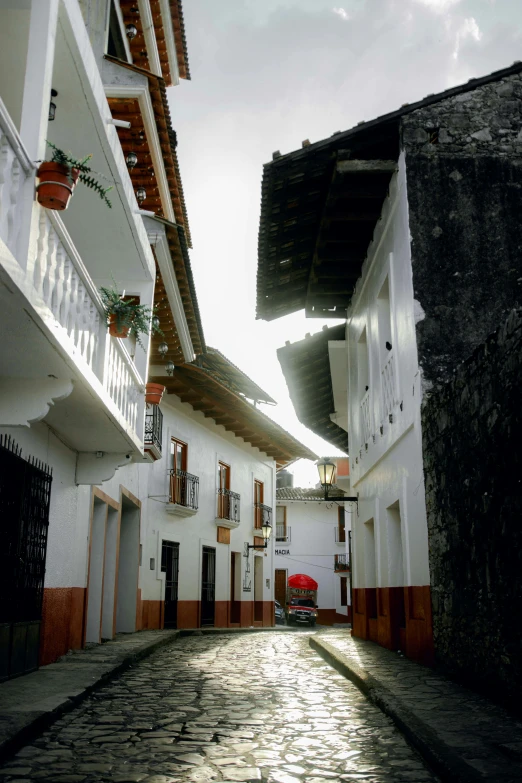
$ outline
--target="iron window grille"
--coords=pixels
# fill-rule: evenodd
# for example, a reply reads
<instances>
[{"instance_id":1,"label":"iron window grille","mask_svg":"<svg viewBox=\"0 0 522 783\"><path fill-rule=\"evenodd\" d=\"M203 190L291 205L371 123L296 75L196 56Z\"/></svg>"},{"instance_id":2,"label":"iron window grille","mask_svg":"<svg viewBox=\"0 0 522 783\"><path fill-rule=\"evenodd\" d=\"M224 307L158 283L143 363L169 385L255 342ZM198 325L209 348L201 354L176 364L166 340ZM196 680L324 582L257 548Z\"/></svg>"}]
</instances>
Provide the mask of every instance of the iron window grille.
<instances>
[{"instance_id":1,"label":"iron window grille","mask_svg":"<svg viewBox=\"0 0 522 783\"><path fill-rule=\"evenodd\" d=\"M176 470L172 469L169 471L170 481L170 502L198 511L199 484L199 477L188 473L182 470Z\"/></svg>"},{"instance_id":2,"label":"iron window grille","mask_svg":"<svg viewBox=\"0 0 522 783\"><path fill-rule=\"evenodd\" d=\"M334 556L334 569L336 572L341 571L350 571L350 556L347 554L340 554Z\"/></svg>"},{"instance_id":3,"label":"iron window grille","mask_svg":"<svg viewBox=\"0 0 522 783\"><path fill-rule=\"evenodd\" d=\"M240 495L226 488L220 488L218 491L218 518L228 520L239 524L240 520Z\"/></svg>"},{"instance_id":4,"label":"iron window grille","mask_svg":"<svg viewBox=\"0 0 522 783\"><path fill-rule=\"evenodd\" d=\"M261 503L254 503L254 516L255 528L260 530L265 525L272 525L272 508L265 505Z\"/></svg>"},{"instance_id":5,"label":"iron window grille","mask_svg":"<svg viewBox=\"0 0 522 783\"><path fill-rule=\"evenodd\" d=\"M156 447L161 455L162 449L163 415L162 411L158 405L154 405L146 412L145 423L145 436L144 441L145 447Z\"/></svg>"}]
</instances>

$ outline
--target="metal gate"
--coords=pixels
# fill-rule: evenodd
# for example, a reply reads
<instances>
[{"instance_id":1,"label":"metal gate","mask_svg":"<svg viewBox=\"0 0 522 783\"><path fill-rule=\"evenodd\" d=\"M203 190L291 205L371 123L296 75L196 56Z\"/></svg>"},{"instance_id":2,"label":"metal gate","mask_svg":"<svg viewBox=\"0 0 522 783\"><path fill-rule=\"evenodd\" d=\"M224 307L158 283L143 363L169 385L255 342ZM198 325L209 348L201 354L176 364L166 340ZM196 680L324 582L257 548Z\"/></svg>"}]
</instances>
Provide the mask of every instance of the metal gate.
<instances>
[{"instance_id":1,"label":"metal gate","mask_svg":"<svg viewBox=\"0 0 522 783\"><path fill-rule=\"evenodd\" d=\"M213 626L215 618L215 549L204 545L202 553L202 582L201 605L201 626Z\"/></svg>"},{"instance_id":2,"label":"metal gate","mask_svg":"<svg viewBox=\"0 0 522 783\"><path fill-rule=\"evenodd\" d=\"M44 582L50 497L52 477L48 467L33 458L23 459L19 448L10 436L0 436L0 681L38 669L38 661Z\"/></svg>"},{"instance_id":3,"label":"metal gate","mask_svg":"<svg viewBox=\"0 0 522 783\"><path fill-rule=\"evenodd\" d=\"M166 574L165 581L164 622L164 628L177 628L178 577L179 569L179 543L164 540L162 543L162 549L161 570Z\"/></svg>"}]
</instances>

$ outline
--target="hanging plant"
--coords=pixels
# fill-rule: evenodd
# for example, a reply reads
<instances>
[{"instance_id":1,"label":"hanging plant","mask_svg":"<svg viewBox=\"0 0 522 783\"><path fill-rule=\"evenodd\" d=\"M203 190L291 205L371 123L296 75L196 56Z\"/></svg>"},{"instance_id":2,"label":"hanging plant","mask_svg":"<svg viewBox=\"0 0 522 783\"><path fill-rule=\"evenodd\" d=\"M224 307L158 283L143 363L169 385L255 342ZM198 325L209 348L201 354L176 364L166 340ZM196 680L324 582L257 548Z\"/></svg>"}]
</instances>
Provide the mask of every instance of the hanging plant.
<instances>
[{"instance_id":1,"label":"hanging plant","mask_svg":"<svg viewBox=\"0 0 522 783\"><path fill-rule=\"evenodd\" d=\"M66 209L78 180L97 193L110 209L112 205L106 195L113 187L103 187L96 177L106 178L91 169L87 162L93 157L89 155L82 159L76 159L48 141L48 145L53 151L51 161L44 161L40 166L37 172L40 181L37 187L37 194L38 202L46 208L60 211Z\"/></svg>"},{"instance_id":2,"label":"hanging plant","mask_svg":"<svg viewBox=\"0 0 522 783\"><path fill-rule=\"evenodd\" d=\"M144 305L137 303L135 299L124 299L125 294L120 294L116 289L101 287L100 292L105 311L110 334L115 337L126 338L129 333L133 335L138 343L144 348L139 335L150 333L164 335L155 317L156 308L152 309Z\"/></svg>"}]
</instances>

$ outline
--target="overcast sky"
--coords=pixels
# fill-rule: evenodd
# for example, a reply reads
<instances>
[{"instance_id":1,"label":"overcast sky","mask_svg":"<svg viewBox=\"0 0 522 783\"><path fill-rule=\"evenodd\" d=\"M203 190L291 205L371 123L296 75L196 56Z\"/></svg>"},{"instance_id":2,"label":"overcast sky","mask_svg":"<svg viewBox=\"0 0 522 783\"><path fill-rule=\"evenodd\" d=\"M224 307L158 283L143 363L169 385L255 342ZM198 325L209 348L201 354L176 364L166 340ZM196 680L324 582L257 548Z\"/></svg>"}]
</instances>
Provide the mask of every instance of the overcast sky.
<instances>
[{"instance_id":1,"label":"overcast sky","mask_svg":"<svg viewBox=\"0 0 522 783\"><path fill-rule=\"evenodd\" d=\"M430 94L509 65L522 57L522 0L298 0L182 0L192 79L169 91L174 126L178 134L180 165L194 247L191 257L207 343L219 349L280 403L268 411L281 425L319 454L336 454L336 450L297 422L276 355L276 348L337 322L306 319L303 312L268 323L255 320L257 252L262 167L277 149L284 154L300 147L304 138L314 142ZM299 471L299 484L313 484L315 472Z\"/></svg>"}]
</instances>

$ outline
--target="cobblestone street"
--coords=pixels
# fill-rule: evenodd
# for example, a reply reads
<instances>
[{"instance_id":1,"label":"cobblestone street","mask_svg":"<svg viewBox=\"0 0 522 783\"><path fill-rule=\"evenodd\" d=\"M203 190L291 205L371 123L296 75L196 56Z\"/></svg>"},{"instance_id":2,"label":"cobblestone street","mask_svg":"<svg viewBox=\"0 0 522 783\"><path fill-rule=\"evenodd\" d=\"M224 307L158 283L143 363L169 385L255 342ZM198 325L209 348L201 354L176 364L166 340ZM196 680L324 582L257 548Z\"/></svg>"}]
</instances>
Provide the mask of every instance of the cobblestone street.
<instances>
[{"instance_id":1,"label":"cobblestone street","mask_svg":"<svg viewBox=\"0 0 522 783\"><path fill-rule=\"evenodd\" d=\"M264 634L201 636L188 637L160 650L93 695L0 769L0 780L21 782L86 783L101 781L168 783L179 781L250 781L261 779L283 783L325 783L329 778L374 783L388 781L434 782L437 778L428 771L388 718L366 700L356 687L329 667L308 645L308 633L268 633Z\"/></svg>"}]
</instances>

